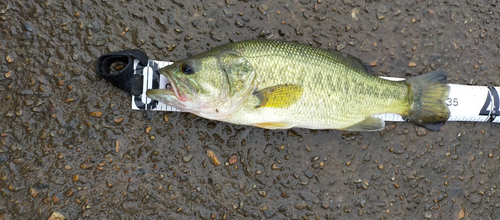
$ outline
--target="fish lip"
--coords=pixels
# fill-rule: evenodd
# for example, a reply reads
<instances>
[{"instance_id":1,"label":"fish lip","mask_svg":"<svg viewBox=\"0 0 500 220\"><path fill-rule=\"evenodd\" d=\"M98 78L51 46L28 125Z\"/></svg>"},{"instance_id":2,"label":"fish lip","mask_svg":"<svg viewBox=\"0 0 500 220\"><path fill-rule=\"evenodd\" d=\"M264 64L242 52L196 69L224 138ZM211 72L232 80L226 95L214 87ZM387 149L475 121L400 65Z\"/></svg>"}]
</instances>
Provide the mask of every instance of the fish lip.
<instances>
[{"instance_id":1,"label":"fish lip","mask_svg":"<svg viewBox=\"0 0 500 220\"><path fill-rule=\"evenodd\" d=\"M171 85L172 89L169 89L165 88L165 89L173 91L177 99L181 101L185 101L182 99L181 100L181 96L179 92L178 85L177 85L178 83L170 72L166 70L164 70L165 75L164 73L163 75L167 78L169 84Z\"/></svg>"}]
</instances>

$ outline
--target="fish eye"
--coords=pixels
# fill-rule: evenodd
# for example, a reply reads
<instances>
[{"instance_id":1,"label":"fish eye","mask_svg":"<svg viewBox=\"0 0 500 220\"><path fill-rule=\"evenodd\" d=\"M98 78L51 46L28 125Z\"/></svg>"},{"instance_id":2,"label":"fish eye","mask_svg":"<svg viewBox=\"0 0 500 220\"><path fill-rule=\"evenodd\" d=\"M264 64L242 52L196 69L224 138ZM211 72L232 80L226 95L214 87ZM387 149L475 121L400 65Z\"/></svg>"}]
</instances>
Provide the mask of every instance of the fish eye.
<instances>
[{"instance_id":1,"label":"fish eye","mask_svg":"<svg viewBox=\"0 0 500 220\"><path fill-rule=\"evenodd\" d=\"M183 64L182 64L180 68L181 72L185 74L186 75L190 75L194 74L195 71L194 70L192 67L185 63Z\"/></svg>"}]
</instances>

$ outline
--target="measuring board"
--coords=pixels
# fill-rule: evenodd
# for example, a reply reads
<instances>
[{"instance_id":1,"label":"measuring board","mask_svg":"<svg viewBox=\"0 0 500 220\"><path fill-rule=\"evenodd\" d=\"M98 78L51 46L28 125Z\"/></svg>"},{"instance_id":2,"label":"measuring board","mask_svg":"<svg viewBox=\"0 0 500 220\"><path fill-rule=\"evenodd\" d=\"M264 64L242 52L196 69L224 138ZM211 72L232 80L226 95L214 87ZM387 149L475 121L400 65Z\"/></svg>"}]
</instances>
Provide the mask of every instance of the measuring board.
<instances>
[{"instance_id":1,"label":"measuring board","mask_svg":"<svg viewBox=\"0 0 500 220\"><path fill-rule=\"evenodd\" d=\"M446 102L450 110L450 116L448 121L490 122L500 123L500 113L499 109L500 103L498 91L500 91L500 87L473 86L450 84L450 92ZM143 90L141 95L132 95L132 109L137 110L172 111L181 111L177 109L155 100L150 99L145 95L148 89L165 89L168 83L167 78L159 73L157 70L171 64L172 62L149 60L146 66L139 65L139 60L134 59L134 75L142 75L143 79ZM405 119L399 115L395 114L382 114L374 116L387 121L405 121ZM402 78L380 77L388 80L397 81L402 81Z\"/></svg>"}]
</instances>

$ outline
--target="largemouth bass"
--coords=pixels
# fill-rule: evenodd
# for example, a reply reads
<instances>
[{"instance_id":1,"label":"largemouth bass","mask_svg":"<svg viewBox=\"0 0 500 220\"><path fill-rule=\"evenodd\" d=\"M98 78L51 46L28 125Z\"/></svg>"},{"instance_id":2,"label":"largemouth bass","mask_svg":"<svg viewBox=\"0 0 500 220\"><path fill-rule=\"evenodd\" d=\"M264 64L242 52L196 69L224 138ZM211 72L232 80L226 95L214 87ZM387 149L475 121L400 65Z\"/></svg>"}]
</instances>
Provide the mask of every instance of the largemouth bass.
<instances>
[{"instance_id":1,"label":"largemouth bass","mask_svg":"<svg viewBox=\"0 0 500 220\"><path fill-rule=\"evenodd\" d=\"M248 125L271 129L285 129L293 127L316 129L336 129L354 131L373 131L385 128L384 120L373 116L385 113L395 113L418 125L437 132L448 118L450 113L445 101L449 92L445 72L437 71L414 77L401 82L385 80L368 73L367 68L359 59L345 53L321 49L296 43L266 40L249 40L241 42L230 43L174 63L159 70L171 83L171 89L147 90L148 97L187 112L209 119L244 125Z\"/></svg>"}]
</instances>

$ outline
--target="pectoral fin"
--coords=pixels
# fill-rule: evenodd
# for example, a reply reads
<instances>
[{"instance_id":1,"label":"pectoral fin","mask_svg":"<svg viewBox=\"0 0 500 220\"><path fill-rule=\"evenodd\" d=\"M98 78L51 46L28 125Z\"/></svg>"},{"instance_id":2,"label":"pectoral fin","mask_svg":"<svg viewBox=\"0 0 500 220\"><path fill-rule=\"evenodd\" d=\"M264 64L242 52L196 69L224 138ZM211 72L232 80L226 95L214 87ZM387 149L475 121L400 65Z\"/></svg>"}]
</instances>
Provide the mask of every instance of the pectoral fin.
<instances>
[{"instance_id":1,"label":"pectoral fin","mask_svg":"<svg viewBox=\"0 0 500 220\"><path fill-rule=\"evenodd\" d=\"M256 108L264 107L285 108L290 106L299 100L302 96L303 88L297 85L282 84L270 87L269 87L256 92L253 95L260 101Z\"/></svg>"},{"instance_id":2,"label":"pectoral fin","mask_svg":"<svg viewBox=\"0 0 500 220\"><path fill-rule=\"evenodd\" d=\"M360 122L345 128L344 128L340 130L353 131L376 131L384 129L385 125L385 123L382 119L374 117L367 117L366 119Z\"/></svg>"},{"instance_id":3,"label":"pectoral fin","mask_svg":"<svg viewBox=\"0 0 500 220\"><path fill-rule=\"evenodd\" d=\"M252 124L252 126L261 127L259 128L274 129L286 129L290 128L294 126L294 124L287 123L283 122L265 122L263 123L258 123Z\"/></svg>"}]
</instances>

